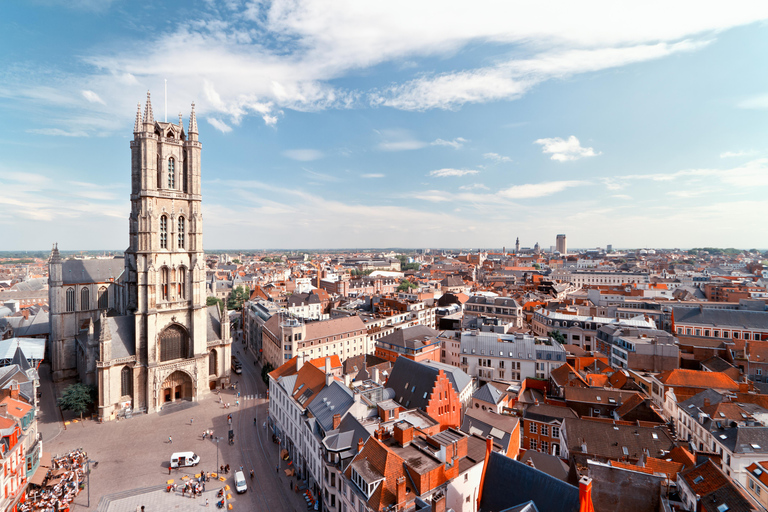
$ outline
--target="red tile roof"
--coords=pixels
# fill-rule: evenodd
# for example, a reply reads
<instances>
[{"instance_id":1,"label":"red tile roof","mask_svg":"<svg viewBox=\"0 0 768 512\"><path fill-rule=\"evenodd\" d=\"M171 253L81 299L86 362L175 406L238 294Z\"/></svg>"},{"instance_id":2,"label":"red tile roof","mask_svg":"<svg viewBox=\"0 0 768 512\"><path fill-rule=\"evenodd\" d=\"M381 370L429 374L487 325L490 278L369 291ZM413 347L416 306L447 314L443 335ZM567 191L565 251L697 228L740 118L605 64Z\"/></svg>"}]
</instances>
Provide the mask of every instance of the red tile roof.
<instances>
[{"instance_id":1,"label":"red tile roof","mask_svg":"<svg viewBox=\"0 0 768 512\"><path fill-rule=\"evenodd\" d=\"M668 386L706 388L732 390L739 390L739 385L724 373L681 369L674 369L662 373L659 378L662 383Z\"/></svg>"}]
</instances>

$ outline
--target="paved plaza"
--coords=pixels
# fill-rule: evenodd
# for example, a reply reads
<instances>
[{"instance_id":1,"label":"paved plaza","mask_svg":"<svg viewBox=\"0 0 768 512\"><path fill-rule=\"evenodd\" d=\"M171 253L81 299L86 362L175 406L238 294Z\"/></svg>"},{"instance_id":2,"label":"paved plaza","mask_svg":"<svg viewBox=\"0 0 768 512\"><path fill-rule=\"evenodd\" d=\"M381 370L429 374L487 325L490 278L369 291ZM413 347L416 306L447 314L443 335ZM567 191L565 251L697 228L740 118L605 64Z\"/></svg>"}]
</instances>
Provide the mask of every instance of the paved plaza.
<instances>
[{"instance_id":1,"label":"paved plaza","mask_svg":"<svg viewBox=\"0 0 768 512\"><path fill-rule=\"evenodd\" d=\"M285 463L281 463L281 471L277 472L278 448L262 425L266 421L268 406L264 397L266 388L251 356L239 355L244 364L243 375L232 375L238 391L221 391L221 400L232 405L228 409L219 403L219 396L213 392L199 401L173 404L157 414L144 414L128 419L100 424L91 420L71 422L64 428L60 413L55 406L48 368L41 366L41 393L40 430L43 435L44 451L55 455L82 447L92 461L99 461L90 474L90 505L87 489L82 491L75 501L74 510L98 510L106 512L136 511L143 504L147 512L162 510L198 510L205 507L205 498L209 499L208 509L216 509L212 493L227 483L231 489L233 510L307 511L307 506L302 496L288 489L295 480L284 475ZM170 479L179 484L185 477L192 478L201 471L211 472L228 463L232 469L223 482L211 481L206 484L206 496L194 499L165 492L166 482ZM169 470L169 460L172 452L193 451L202 458L198 467ZM234 494L233 474L241 465L244 471L249 489L245 494ZM218 444L212 439L202 440L202 433L211 429L216 437L222 438ZM229 446L227 439L229 428L235 431L235 443ZM233 352L242 351L242 344L234 343ZM227 414L233 415L232 427L227 422ZM252 468L256 474L252 481L248 475ZM240 407L234 406L239 391Z\"/></svg>"}]
</instances>

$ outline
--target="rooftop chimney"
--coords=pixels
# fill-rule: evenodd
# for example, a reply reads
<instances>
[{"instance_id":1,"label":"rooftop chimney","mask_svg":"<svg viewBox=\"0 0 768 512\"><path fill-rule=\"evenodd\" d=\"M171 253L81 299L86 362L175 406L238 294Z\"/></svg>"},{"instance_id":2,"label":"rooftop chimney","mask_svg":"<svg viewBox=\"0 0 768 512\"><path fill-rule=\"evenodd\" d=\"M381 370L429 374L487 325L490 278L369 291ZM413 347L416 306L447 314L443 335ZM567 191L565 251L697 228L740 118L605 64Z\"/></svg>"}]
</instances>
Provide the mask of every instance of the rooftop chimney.
<instances>
[{"instance_id":1,"label":"rooftop chimney","mask_svg":"<svg viewBox=\"0 0 768 512\"><path fill-rule=\"evenodd\" d=\"M339 414L334 414L333 417L333 426L332 424L333 430L335 430L339 427L341 419L341 415Z\"/></svg>"},{"instance_id":2,"label":"rooftop chimney","mask_svg":"<svg viewBox=\"0 0 768 512\"><path fill-rule=\"evenodd\" d=\"M326 356L325 361L325 368L326 382L326 386L330 386L333 381L333 376L331 368L331 358Z\"/></svg>"},{"instance_id":3,"label":"rooftop chimney","mask_svg":"<svg viewBox=\"0 0 768 512\"><path fill-rule=\"evenodd\" d=\"M303 359L303 354L301 353L296 356L297 360L296 361L296 371L298 372L301 368L302 367L304 362Z\"/></svg>"},{"instance_id":4,"label":"rooftop chimney","mask_svg":"<svg viewBox=\"0 0 768 512\"><path fill-rule=\"evenodd\" d=\"M6 403L0 403L0 417L7 417L7 412L8 404Z\"/></svg>"},{"instance_id":5,"label":"rooftop chimney","mask_svg":"<svg viewBox=\"0 0 768 512\"><path fill-rule=\"evenodd\" d=\"M432 512L445 512L446 508L445 500L445 496L443 492L438 492L434 494L432 501Z\"/></svg>"},{"instance_id":6,"label":"rooftop chimney","mask_svg":"<svg viewBox=\"0 0 768 512\"><path fill-rule=\"evenodd\" d=\"M362 450L364 446L364 443L362 438L359 438L358 445L358 452L359 454Z\"/></svg>"},{"instance_id":7,"label":"rooftop chimney","mask_svg":"<svg viewBox=\"0 0 768 512\"><path fill-rule=\"evenodd\" d=\"M711 405L710 400L709 398L705 398L704 401L704 406L706 407Z\"/></svg>"},{"instance_id":8,"label":"rooftop chimney","mask_svg":"<svg viewBox=\"0 0 768 512\"><path fill-rule=\"evenodd\" d=\"M396 506L397 510L405 510L406 494L406 480L404 476L400 476L396 481L397 497L397 501Z\"/></svg>"},{"instance_id":9,"label":"rooftop chimney","mask_svg":"<svg viewBox=\"0 0 768 512\"><path fill-rule=\"evenodd\" d=\"M400 446L405 447L410 445L413 439L413 427L410 423L403 421L394 424L394 435L395 439Z\"/></svg>"},{"instance_id":10,"label":"rooftop chimney","mask_svg":"<svg viewBox=\"0 0 768 512\"><path fill-rule=\"evenodd\" d=\"M584 475L579 481L579 501L580 505L579 512L595 512L592 500L592 479Z\"/></svg>"}]
</instances>

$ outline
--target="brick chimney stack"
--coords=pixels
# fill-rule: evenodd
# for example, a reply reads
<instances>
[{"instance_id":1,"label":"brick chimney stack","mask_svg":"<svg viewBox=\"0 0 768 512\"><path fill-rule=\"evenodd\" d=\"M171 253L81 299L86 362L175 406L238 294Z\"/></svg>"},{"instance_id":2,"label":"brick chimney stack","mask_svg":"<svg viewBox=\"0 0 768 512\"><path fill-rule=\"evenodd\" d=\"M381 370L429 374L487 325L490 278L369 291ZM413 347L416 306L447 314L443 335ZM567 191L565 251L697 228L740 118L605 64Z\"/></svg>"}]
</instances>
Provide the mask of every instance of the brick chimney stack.
<instances>
[{"instance_id":1,"label":"brick chimney stack","mask_svg":"<svg viewBox=\"0 0 768 512\"><path fill-rule=\"evenodd\" d=\"M396 481L397 502L396 505L397 510L405 510L406 506L406 480L404 476L400 476Z\"/></svg>"},{"instance_id":2,"label":"brick chimney stack","mask_svg":"<svg viewBox=\"0 0 768 512\"><path fill-rule=\"evenodd\" d=\"M580 505L579 512L595 512L594 506L592 500L592 479L584 475L579 481L579 501Z\"/></svg>"},{"instance_id":3,"label":"brick chimney stack","mask_svg":"<svg viewBox=\"0 0 768 512\"><path fill-rule=\"evenodd\" d=\"M339 427L341 420L341 415L339 414L334 414L333 419L332 429L335 430Z\"/></svg>"},{"instance_id":4,"label":"brick chimney stack","mask_svg":"<svg viewBox=\"0 0 768 512\"><path fill-rule=\"evenodd\" d=\"M445 512L446 510L445 496L443 492L438 492L433 496L432 503L432 512Z\"/></svg>"},{"instance_id":5,"label":"brick chimney stack","mask_svg":"<svg viewBox=\"0 0 768 512\"><path fill-rule=\"evenodd\" d=\"M362 438L360 438L358 442L358 452L359 454L362 450L364 446L364 443Z\"/></svg>"}]
</instances>

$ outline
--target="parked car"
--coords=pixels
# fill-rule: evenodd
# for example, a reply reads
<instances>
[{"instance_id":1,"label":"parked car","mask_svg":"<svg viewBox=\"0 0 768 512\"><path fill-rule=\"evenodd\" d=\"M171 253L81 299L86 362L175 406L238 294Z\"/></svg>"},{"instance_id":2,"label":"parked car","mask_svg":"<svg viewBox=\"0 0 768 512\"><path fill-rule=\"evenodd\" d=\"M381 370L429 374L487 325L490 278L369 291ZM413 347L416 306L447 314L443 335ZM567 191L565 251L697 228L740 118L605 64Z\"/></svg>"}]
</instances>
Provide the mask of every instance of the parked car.
<instances>
[{"instance_id":1,"label":"parked car","mask_svg":"<svg viewBox=\"0 0 768 512\"><path fill-rule=\"evenodd\" d=\"M170 463L171 468L188 467L196 466L200 461L200 457L193 452L180 452L172 454L171 458Z\"/></svg>"},{"instance_id":2,"label":"parked car","mask_svg":"<svg viewBox=\"0 0 768 512\"><path fill-rule=\"evenodd\" d=\"M245 493L247 490L247 486L244 474L242 471L237 471L234 476L235 488L238 493Z\"/></svg>"}]
</instances>

